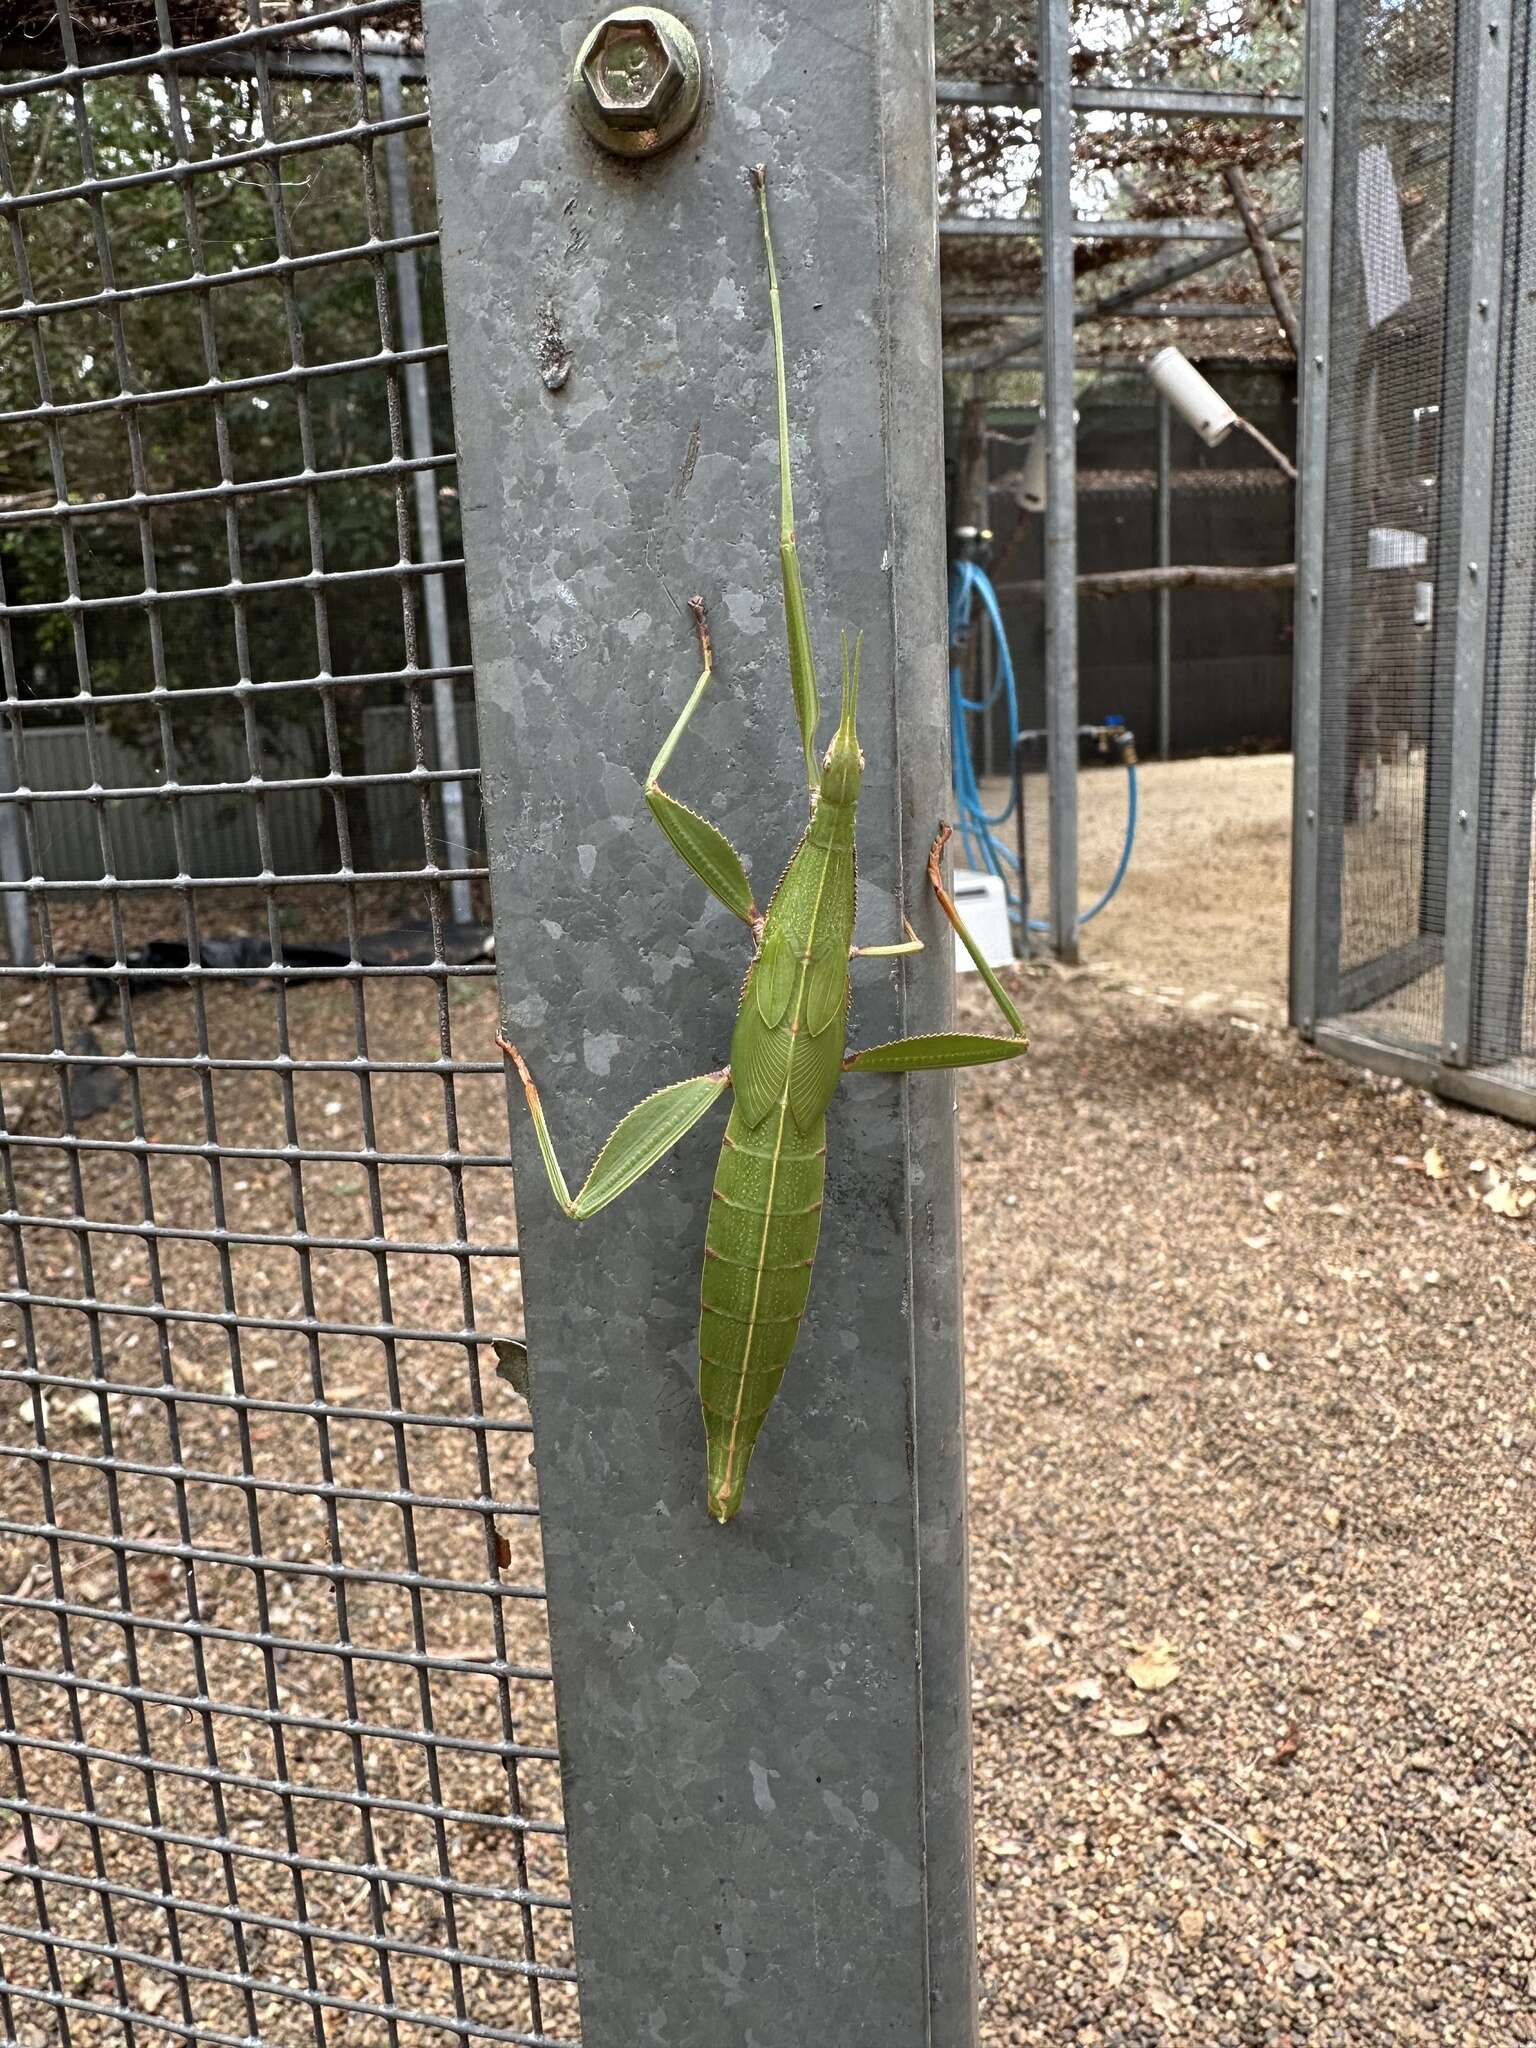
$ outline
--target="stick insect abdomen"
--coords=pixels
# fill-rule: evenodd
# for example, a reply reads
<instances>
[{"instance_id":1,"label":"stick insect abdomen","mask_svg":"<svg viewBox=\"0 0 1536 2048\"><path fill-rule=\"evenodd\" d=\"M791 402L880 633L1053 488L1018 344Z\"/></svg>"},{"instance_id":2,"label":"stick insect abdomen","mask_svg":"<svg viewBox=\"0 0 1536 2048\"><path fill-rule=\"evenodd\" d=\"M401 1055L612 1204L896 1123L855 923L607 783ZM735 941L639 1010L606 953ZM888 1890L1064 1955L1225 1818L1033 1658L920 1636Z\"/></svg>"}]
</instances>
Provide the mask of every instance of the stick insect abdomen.
<instances>
[{"instance_id":1,"label":"stick insect abdomen","mask_svg":"<svg viewBox=\"0 0 1536 2048\"><path fill-rule=\"evenodd\" d=\"M797 1126L786 1099L761 1124L750 1126L739 1105L734 1104L721 1151L706 1236L700 1333L700 1392L707 1438L709 1511L721 1523L732 1518L740 1504L753 1447L793 1350L805 1310L820 1231L826 1155L825 1118L818 1114L804 1132Z\"/></svg>"}]
</instances>

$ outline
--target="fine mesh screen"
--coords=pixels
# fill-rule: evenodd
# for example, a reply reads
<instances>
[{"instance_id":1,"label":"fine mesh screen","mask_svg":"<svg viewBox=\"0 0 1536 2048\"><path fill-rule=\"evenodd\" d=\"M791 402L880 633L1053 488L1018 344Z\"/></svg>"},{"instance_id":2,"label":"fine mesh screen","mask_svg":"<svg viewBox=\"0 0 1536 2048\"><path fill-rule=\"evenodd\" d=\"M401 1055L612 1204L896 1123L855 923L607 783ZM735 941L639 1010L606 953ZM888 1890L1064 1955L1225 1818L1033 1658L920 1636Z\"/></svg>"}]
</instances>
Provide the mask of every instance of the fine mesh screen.
<instances>
[{"instance_id":1,"label":"fine mesh screen","mask_svg":"<svg viewBox=\"0 0 1536 2048\"><path fill-rule=\"evenodd\" d=\"M346 5L290 23L248 7L158 3L130 11L142 39L80 50L68 23L0 50L0 712L0 899L11 960L0 976L0 1572L0 2032L21 2044L571 2042L578 2032L527 1407L495 1373L490 1338L522 1327L480 836L425 92L389 5Z\"/></svg>"},{"instance_id":2,"label":"fine mesh screen","mask_svg":"<svg viewBox=\"0 0 1536 2048\"><path fill-rule=\"evenodd\" d=\"M1527 8L1515 52L1509 131L1510 201L1505 213L1505 281L1494 507L1494 559L1481 809L1483 928L1475 1011L1475 1053L1480 1064L1500 1067L1517 1083L1536 1085L1536 973L1530 945L1536 872L1532 857L1533 764L1536 758L1536 441L1536 219L1525 210L1536 203L1536 94L1530 81L1533 24Z\"/></svg>"},{"instance_id":3,"label":"fine mesh screen","mask_svg":"<svg viewBox=\"0 0 1536 2048\"><path fill-rule=\"evenodd\" d=\"M1387 0L1347 11L1338 51L1336 161L1321 735L1325 797L1321 852L1324 948L1336 955L1337 1013L1358 1015L1377 1034L1408 1043L1438 1044L1441 1025L1449 733L1437 703L1435 603L1438 577L1439 453L1448 252L1449 128L1456 9L1445 0L1429 0L1407 11Z\"/></svg>"}]
</instances>

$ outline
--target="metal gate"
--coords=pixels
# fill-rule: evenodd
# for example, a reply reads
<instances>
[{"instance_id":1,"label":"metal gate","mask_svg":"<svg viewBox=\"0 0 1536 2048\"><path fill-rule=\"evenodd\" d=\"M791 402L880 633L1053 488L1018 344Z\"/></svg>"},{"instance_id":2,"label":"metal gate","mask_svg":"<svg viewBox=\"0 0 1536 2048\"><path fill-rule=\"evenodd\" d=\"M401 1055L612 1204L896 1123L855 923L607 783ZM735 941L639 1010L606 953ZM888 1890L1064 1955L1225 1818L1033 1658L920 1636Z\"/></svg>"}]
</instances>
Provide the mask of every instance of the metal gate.
<instances>
[{"instance_id":1,"label":"metal gate","mask_svg":"<svg viewBox=\"0 0 1536 2048\"><path fill-rule=\"evenodd\" d=\"M457 734L470 691L423 75L396 5L357 4L275 21L258 1L151 0L90 15L133 32L80 46L66 10L12 9L0 34L0 421L1 885L10 949L0 1001L0 1219L12 1269L0 1294L0 2028L9 2042L571 2042L577 2025L528 1411L488 1348L521 1322L478 807Z\"/></svg>"},{"instance_id":2,"label":"metal gate","mask_svg":"<svg viewBox=\"0 0 1536 2048\"><path fill-rule=\"evenodd\" d=\"M1311 13L1306 320L1297 629L1297 772L1292 1013L1301 1029L1326 1048L1518 1117L1536 1118L1536 988L1530 962L1536 674L1532 666L1531 243L1523 210L1535 135L1526 102L1531 19L1523 0L1476 8L1443 0L1405 11L1386 0L1335 0Z\"/></svg>"}]
</instances>

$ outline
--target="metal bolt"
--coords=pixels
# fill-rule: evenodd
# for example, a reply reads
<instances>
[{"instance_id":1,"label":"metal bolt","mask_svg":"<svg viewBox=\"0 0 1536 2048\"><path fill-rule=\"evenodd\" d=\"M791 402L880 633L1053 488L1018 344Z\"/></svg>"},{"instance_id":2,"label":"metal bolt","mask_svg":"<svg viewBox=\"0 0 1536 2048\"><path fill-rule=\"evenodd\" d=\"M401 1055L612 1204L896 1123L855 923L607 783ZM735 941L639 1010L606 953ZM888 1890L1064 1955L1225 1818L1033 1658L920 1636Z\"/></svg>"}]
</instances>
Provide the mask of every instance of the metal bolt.
<instances>
[{"instance_id":1,"label":"metal bolt","mask_svg":"<svg viewBox=\"0 0 1536 2048\"><path fill-rule=\"evenodd\" d=\"M571 73L570 90L575 113L590 136L611 152L628 157L652 156L675 142L692 125L701 100L702 72L697 44L688 28L672 14L649 5L619 8L604 17L583 41Z\"/></svg>"}]
</instances>

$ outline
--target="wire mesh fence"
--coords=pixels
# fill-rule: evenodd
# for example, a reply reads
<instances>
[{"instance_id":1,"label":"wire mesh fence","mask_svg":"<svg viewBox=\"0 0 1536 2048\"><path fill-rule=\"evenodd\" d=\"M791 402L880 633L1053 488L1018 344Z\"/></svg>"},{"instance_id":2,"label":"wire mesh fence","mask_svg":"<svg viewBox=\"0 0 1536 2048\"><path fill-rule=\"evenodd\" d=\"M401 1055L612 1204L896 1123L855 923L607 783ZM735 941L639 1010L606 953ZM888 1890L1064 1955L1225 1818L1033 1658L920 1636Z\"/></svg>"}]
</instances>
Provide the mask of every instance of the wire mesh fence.
<instances>
[{"instance_id":1,"label":"wire mesh fence","mask_svg":"<svg viewBox=\"0 0 1536 2048\"><path fill-rule=\"evenodd\" d=\"M529 1417L488 1346L521 1323L484 872L468 736L472 722L425 93L395 5L350 5L296 19L157 3L138 36L81 48L63 7L51 35L0 46L0 576L0 889L10 950L0 997L0 1222L11 1269L0 1292L0 1826L0 2027L11 2042L573 2042L578 2033Z\"/></svg>"},{"instance_id":2,"label":"wire mesh fence","mask_svg":"<svg viewBox=\"0 0 1536 2048\"><path fill-rule=\"evenodd\" d=\"M1341 61L1340 91L1351 114L1351 132L1341 138L1332 296L1334 368L1328 492L1332 533L1322 704L1322 748L1336 766L1333 799L1342 814L1326 848L1324 885L1338 900L1339 1005L1391 1033L1431 1043L1440 1035L1449 784L1442 772L1451 734L1434 713L1434 538L1439 532L1439 453L1448 254L1449 126L1456 9L1431 4L1408 36L1389 8L1366 7ZM1406 121L1394 115L1409 96L1440 106L1440 119Z\"/></svg>"},{"instance_id":3,"label":"wire mesh fence","mask_svg":"<svg viewBox=\"0 0 1536 2048\"><path fill-rule=\"evenodd\" d=\"M1525 96L1531 10L1516 4L1482 26L1450 4L1416 9L1411 22L1389 3L1350 0L1325 15L1339 123L1331 140L1333 172L1313 195L1311 233L1330 235L1328 306L1311 311L1316 361L1327 360L1326 442L1316 456L1303 518L1322 525L1319 656L1302 674L1304 785L1318 797L1298 825L1316 836L1315 885L1298 896L1300 1021L1350 1055L1395 1066L1519 1115L1536 1115L1536 993L1529 967L1536 701L1530 668L1529 226L1524 213L1531 138Z\"/></svg>"}]
</instances>

